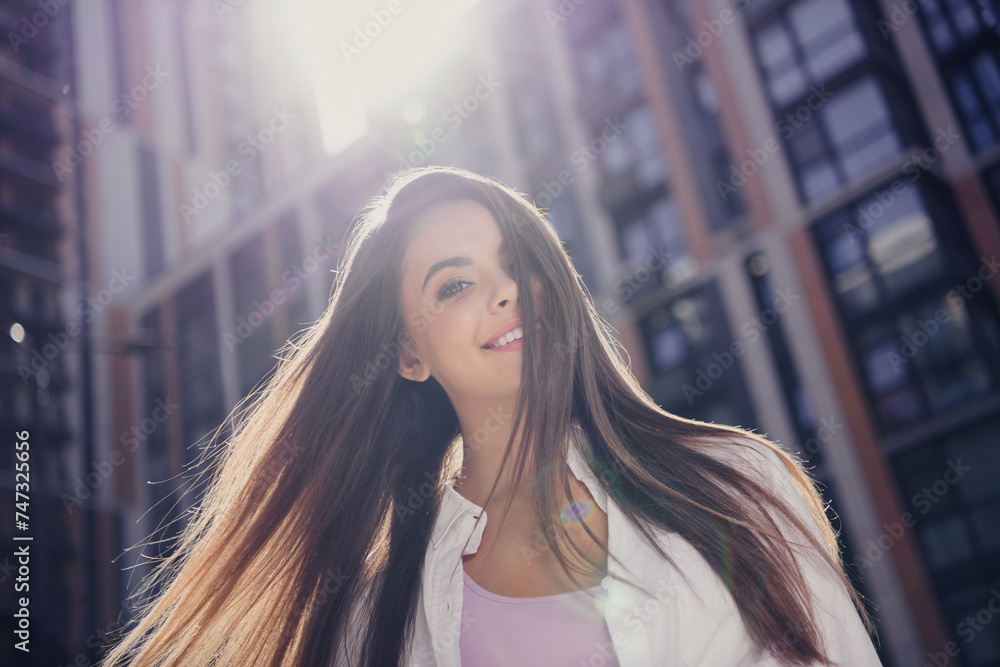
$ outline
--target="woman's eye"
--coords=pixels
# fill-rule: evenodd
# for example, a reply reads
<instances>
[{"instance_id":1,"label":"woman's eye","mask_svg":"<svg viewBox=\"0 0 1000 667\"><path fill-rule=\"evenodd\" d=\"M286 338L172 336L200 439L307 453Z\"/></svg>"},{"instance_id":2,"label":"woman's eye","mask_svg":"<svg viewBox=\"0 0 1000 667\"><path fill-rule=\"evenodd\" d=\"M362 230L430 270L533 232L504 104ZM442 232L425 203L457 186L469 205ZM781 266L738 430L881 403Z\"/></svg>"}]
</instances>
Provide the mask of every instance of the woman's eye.
<instances>
[{"instance_id":1,"label":"woman's eye","mask_svg":"<svg viewBox=\"0 0 1000 667\"><path fill-rule=\"evenodd\" d=\"M463 279L454 279L444 284L440 290L438 296L438 298L442 300L461 293L465 289L457 289L458 286L464 284L472 284Z\"/></svg>"}]
</instances>

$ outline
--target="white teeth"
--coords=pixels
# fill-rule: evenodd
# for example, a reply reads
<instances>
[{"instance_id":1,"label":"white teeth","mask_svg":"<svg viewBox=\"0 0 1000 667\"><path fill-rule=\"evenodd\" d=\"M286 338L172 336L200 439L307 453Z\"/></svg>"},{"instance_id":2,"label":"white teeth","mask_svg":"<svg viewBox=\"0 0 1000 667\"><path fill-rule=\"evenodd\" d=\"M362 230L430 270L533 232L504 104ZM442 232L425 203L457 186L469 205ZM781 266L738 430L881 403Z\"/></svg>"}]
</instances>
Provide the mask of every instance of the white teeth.
<instances>
[{"instance_id":1,"label":"white teeth","mask_svg":"<svg viewBox=\"0 0 1000 667\"><path fill-rule=\"evenodd\" d=\"M491 349L501 347L514 340L523 338L523 330L519 327L498 338L496 343L491 346Z\"/></svg>"}]
</instances>

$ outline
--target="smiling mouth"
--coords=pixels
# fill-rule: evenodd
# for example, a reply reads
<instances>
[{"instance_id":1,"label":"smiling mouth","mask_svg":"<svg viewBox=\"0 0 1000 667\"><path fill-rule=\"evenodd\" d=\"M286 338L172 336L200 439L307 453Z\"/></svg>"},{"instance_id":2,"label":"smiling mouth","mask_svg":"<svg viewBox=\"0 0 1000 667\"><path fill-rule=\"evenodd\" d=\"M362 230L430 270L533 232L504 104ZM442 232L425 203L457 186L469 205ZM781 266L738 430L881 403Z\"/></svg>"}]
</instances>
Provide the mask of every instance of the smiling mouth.
<instances>
[{"instance_id":1,"label":"smiling mouth","mask_svg":"<svg viewBox=\"0 0 1000 667\"><path fill-rule=\"evenodd\" d=\"M510 333L515 333L516 337L510 342L500 343L507 340L507 335L498 339L497 343L487 346L482 346L484 350L501 352L508 351L521 351L523 348L523 333L520 327ZM541 345L543 337L543 332L540 326L535 332L535 345Z\"/></svg>"},{"instance_id":2,"label":"smiling mouth","mask_svg":"<svg viewBox=\"0 0 1000 667\"><path fill-rule=\"evenodd\" d=\"M523 339L523 332L522 327L516 327L516 328L504 335L499 337L495 342L486 344L482 349L496 349L505 347L515 341Z\"/></svg>"}]
</instances>

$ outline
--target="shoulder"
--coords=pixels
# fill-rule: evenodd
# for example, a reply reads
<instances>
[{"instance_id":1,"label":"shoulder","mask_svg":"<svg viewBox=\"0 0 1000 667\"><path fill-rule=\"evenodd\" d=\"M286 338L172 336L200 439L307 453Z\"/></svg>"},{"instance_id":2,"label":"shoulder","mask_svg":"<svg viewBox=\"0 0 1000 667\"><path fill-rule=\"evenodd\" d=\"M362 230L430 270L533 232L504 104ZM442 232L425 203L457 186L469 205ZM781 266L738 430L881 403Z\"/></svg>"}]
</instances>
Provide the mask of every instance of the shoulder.
<instances>
[{"instance_id":1,"label":"shoulder","mask_svg":"<svg viewBox=\"0 0 1000 667\"><path fill-rule=\"evenodd\" d=\"M829 658L839 667L881 667L870 636L843 580L836 535L824 510L822 498L815 482L801 460L786 451L778 444L757 436L747 436L735 433L713 438L700 439L696 446L700 450L725 462L749 476L770 491L783 506L796 516L826 550L828 554L820 554L812 544L806 544L801 535L783 515L769 512L782 534L797 555L796 559L809 592L810 605ZM830 555L836 567L830 568Z\"/></svg>"},{"instance_id":2,"label":"shoulder","mask_svg":"<svg viewBox=\"0 0 1000 667\"><path fill-rule=\"evenodd\" d=\"M822 498L816 482L802 461L785 450L778 444L759 436L734 433L711 438L698 439L696 447L701 451L737 469L774 494L784 507L790 511L808 527L812 535L829 547L829 521L823 509ZM787 539L797 533L783 517L774 516Z\"/></svg>"},{"instance_id":3,"label":"shoulder","mask_svg":"<svg viewBox=\"0 0 1000 667\"><path fill-rule=\"evenodd\" d=\"M733 464L742 464L758 474L780 474L780 469L774 465L786 459L795 460L778 445L761 436L737 433L723 433L717 435L694 438L692 442L699 451Z\"/></svg>"},{"instance_id":4,"label":"shoulder","mask_svg":"<svg viewBox=\"0 0 1000 667\"><path fill-rule=\"evenodd\" d=\"M699 451L738 469L760 481L775 482L780 484L792 483L794 488L799 488L797 483L804 474L809 479L801 460L784 450L779 444L772 442L761 436L725 433L721 435L693 439L694 448Z\"/></svg>"},{"instance_id":5,"label":"shoulder","mask_svg":"<svg viewBox=\"0 0 1000 667\"><path fill-rule=\"evenodd\" d=\"M719 435L695 438L690 441L693 449L716 460L726 464L762 483L775 483L785 490L785 485L791 483L793 488L799 488L796 482L804 472L801 461L795 458L778 445L760 436L724 433Z\"/></svg>"}]
</instances>

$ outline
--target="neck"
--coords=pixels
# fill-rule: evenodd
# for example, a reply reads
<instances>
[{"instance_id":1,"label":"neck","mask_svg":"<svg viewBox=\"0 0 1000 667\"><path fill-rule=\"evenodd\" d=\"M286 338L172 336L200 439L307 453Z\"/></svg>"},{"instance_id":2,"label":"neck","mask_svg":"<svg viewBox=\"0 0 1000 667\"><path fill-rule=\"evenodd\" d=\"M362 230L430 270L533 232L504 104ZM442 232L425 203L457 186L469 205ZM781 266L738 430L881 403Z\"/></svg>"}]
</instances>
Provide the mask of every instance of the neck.
<instances>
[{"instance_id":1,"label":"neck","mask_svg":"<svg viewBox=\"0 0 1000 667\"><path fill-rule=\"evenodd\" d=\"M463 438L463 457L460 475L454 487L462 496L481 507L486 507L486 500L494 481L500 474L500 479L489 502L490 506L502 506L512 496L516 502L525 500L528 496L532 479L531 459L519 485L515 488L513 483L514 471L523 441L523 422L519 428L510 454L501 475L501 464L506 446L513 428L515 400L510 399L457 410Z\"/></svg>"}]
</instances>

